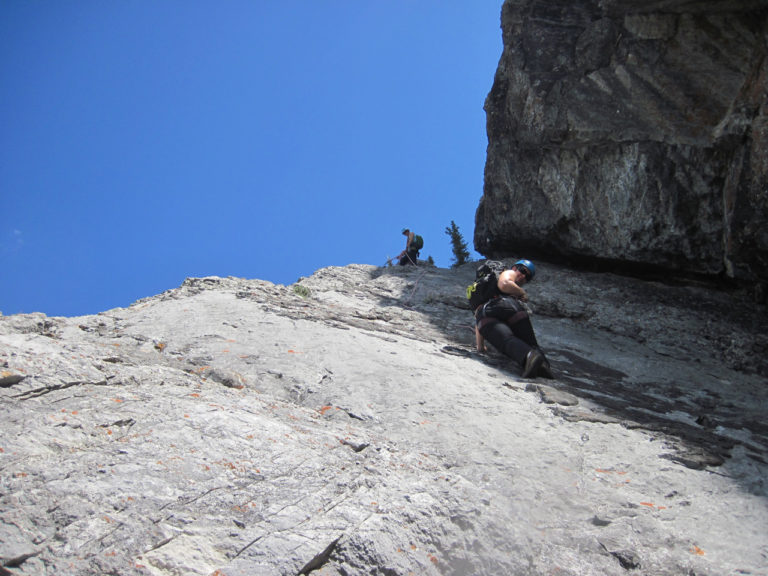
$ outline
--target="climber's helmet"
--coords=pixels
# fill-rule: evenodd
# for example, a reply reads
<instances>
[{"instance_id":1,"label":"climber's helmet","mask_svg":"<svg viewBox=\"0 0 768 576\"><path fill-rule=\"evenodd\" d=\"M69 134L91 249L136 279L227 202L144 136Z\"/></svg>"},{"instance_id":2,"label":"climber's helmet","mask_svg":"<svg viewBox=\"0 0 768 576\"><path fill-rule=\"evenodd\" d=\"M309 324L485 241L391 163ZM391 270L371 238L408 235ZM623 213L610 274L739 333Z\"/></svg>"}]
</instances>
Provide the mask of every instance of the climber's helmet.
<instances>
[{"instance_id":1,"label":"climber's helmet","mask_svg":"<svg viewBox=\"0 0 768 576\"><path fill-rule=\"evenodd\" d=\"M516 269L522 273L525 277L527 282L532 281L535 275L535 265L529 260L525 259L521 259L513 264L512 268Z\"/></svg>"}]
</instances>

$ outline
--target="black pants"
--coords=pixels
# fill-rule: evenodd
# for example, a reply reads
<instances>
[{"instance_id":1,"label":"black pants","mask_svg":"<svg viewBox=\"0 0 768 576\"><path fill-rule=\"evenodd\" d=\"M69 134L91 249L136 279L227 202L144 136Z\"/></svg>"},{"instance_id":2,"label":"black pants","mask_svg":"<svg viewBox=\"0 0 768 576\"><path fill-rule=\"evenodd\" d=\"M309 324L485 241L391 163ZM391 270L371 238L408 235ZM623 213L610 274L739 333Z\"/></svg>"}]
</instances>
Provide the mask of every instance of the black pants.
<instances>
[{"instance_id":1,"label":"black pants","mask_svg":"<svg viewBox=\"0 0 768 576\"><path fill-rule=\"evenodd\" d=\"M477 311L477 317L478 327L482 336L499 351L524 366L527 355L532 348L539 348L530 318L524 307L516 299L509 297L502 297L490 301Z\"/></svg>"},{"instance_id":2,"label":"black pants","mask_svg":"<svg viewBox=\"0 0 768 576\"><path fill-rule=\"evenodd\" d=\"M405 252L407 253L399 260L399 265L416 265L418 260L419 251L410 250L412 251Z\"/></svg>"}]
</instances>

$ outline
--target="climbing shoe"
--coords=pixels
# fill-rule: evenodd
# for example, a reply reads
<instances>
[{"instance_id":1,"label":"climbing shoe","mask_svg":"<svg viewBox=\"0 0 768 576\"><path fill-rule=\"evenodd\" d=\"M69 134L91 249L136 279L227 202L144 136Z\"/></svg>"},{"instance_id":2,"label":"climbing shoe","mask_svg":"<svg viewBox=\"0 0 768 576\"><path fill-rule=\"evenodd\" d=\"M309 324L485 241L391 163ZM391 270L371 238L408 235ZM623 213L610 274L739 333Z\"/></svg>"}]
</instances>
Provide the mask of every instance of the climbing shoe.
<instances>
[{"instance_id":1,"label":"climbing shoe","mask_svg":"<svg viewBox=\"0 0 768 576\"><path fill-rule=\"evenodd\" d=\"M546 357L541 364L538 371L538 375L548 379L554 379L553 373L552 373L550 365Z\"/></svg>"},{"instance_id":2,"label":"climbing shoe","mask_svg":"<svg viewBox=\"0 0 768 576\"><path fill-rule=\"evenodd\" d=\"M527 355L524 368L522 375L523 378L535 378L538 374L539 370L545 359L542 353L535 349L531 349Z\"/></svg>"},{"instance_id":3,"label":"climbing shoe","mask_svg":"<svg viewBox=\"0 0 768 576\"><path fill-rule=\"evenodd\" d=\"M552 379L554 378L549 361L545 357L542 351L543 360L540 367L539 366L538 375L548 379Z\"/></svg>"}]
</instances>

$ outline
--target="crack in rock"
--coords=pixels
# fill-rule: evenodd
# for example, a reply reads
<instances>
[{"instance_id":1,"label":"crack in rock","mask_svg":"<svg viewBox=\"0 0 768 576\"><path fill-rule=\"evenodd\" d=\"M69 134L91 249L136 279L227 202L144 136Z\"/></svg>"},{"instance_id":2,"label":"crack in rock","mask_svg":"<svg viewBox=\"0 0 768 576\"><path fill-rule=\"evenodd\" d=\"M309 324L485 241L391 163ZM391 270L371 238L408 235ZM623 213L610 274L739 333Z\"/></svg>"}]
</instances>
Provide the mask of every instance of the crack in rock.
<instances>
[{"instance_id":1,"label":"crack in rock","mask_svg":"<svg viewBox=\"0 0 768 576\"><path fill-rule=\"evenodd\" d=\"M334 540L321 552L312 559L298 572L297 576L305 576L316 570L320 569L326 564L327 564L332 554L341 538L340 536Z\"/></svg>"},{"instance_id":2,"label":"crack in rock","mask_svg":"<svg viewBox=\"0 0 768 576\"><path fill-rule=\"evenodd\" d=\"M96 381L97 382L89 381L74 381L51 385L27 391L17 395L14 397L24 400L42 396L56 391L78 386L84 385L103 386L107 385L107 379Z\"/></svg>"}]
</instances>

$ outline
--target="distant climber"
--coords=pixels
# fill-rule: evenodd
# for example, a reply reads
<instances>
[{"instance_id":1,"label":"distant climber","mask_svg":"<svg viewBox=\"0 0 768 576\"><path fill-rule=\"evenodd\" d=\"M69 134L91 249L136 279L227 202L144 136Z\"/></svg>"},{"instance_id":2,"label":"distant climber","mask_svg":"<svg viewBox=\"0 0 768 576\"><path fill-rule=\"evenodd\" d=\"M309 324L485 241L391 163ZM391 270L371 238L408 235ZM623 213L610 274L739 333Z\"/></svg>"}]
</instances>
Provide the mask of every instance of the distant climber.
<instances>
[{"instance_id":1,"label":"distant climber","mask_svg":"<svg viewBox=\"0 0 768 576\"><path fill-rule=\"evenodd\" d=\"M521 286L532 280L535 274L535 266L530 260L518 260L510 269L500 269L499 263L489 262L478 268L478 281L468 289L467 294L473 307L476 321L475 332L478 353L486 351L485 341L486 339L500 352L516 361L522 368L522 375L525 379L540 376L553 378L549 363L537 342L531 321L526 308L522 303L527 301L527 294Z\"/></svg>"},{"instance_id":2,"label":"distant climber","mask_svg":"<svg viewBox=\"0 0 768 576\"><path fill-rule=\"evenodd\" d=\"M419 252L423 245L423 238L407 228L404 228L401 233L407 237L406 248L398 255L399 265L416 265L418 260Z\"/></svg>"}]
</instances>

